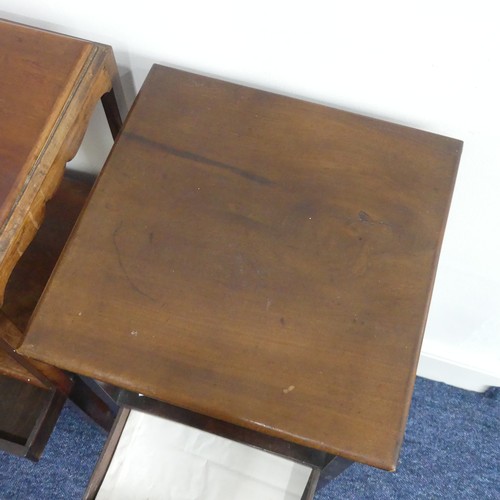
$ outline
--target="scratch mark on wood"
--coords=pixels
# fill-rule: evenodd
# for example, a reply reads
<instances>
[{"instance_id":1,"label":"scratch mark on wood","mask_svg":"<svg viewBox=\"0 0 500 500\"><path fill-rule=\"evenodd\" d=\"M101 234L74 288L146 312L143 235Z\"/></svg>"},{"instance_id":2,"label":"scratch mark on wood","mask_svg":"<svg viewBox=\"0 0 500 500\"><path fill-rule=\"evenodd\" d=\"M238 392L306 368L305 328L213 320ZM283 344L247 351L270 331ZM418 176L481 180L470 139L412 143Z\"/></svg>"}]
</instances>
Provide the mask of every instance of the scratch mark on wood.
<instances>
[{"instance_id":1,"label":"scratch mark on wood","mask_svg":"<svg viewBox=\"0 0 500 500\"><path fill-rule=\"evenodd\" d=\"M372 218L369 214L363 211L358 212L358 217L361 222L367 223L373 225L378 224L387 226L390 228L392 228L391 224L384 221L377 221Z\"/></svg>"},{"instance_id":2,"label":"scratch mark on wood","mask_svg":"<svg viewBox=\"0 0 500 500\"><path fill-rule=\"evenodd\" d=\"M234 174L261 185L271 186L276 184L274 182L264 177L232 165L215 160L206 157L190 151L182 150L173 147L166 144L157 142L133 133L128 132L124 134L131 139L167 152L184 159L190 160L229 171Z\"/></svg>"},{"instance_id":3,"label":"scratch mark on wood","mask_svg":"<svg viewBox=\"0 0 500 500\"><path fill-rule=\"evenodd\" d=\"M33 225L37 231L40 229L40 225L38 223L35 219L30 209L28 212L28 216Z\"/></svg>"},{"instance_id":4,"label":"scratch mark on wood","mask_svg":"<svg viewBox=\"0 0 500 500\"><path fill-rule=\"evenodd\" d=\"M113 242L116 252L118 260L119 265L131 287L139 294L146 297L152 301L156 301L156 299L151 296L136 285L128 273L123 261L120 248L117 240L117 236L121 229L123 225L123 221L120 222L115 229L112 236Z\"/></svg>"}]
</instances>

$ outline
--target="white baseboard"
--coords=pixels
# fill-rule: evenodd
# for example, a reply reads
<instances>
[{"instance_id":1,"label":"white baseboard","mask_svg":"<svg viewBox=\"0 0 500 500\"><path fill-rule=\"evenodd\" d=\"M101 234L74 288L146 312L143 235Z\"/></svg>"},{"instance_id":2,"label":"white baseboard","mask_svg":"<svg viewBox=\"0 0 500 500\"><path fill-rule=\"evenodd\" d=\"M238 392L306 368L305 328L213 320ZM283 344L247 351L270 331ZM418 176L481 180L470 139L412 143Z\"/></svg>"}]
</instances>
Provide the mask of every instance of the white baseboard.
<instances>
[{"instance_id":1,"label":"white baseboard","mask_svg":"<svg viewBox=\"0 0 500 500\"><path fill-rule=\"evenodd\" d=\"M483 371L476 367L467 366L456 362L456 361L433 355L428 353L422 352L420 358L416 374L422 377L441 382L464 389L479 392L483 392L492 386L500 386L500 377L494 375Z\"/></svg>"}]
</instances>

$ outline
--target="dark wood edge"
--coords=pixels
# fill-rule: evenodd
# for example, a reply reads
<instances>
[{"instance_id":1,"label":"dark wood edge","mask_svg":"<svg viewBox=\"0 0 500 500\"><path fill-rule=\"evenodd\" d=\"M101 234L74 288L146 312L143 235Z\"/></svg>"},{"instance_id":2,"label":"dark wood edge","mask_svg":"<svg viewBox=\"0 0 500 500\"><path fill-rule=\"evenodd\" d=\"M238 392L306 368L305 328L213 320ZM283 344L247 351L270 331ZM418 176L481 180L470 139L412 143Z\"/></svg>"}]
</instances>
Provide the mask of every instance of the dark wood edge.
<instances>
[{"instance_id":1,"label":"dark wood edge","mask_svg":"<svg viewBox=\"0 0 500 500\"><path fill-rule=\"evenodd\" d=\"M52 390L52 397L47 406L44 412L42 412L38 418L33 430L26 444L27 448L26 458L35 461L39 459L51 435L66 400L66 396L56 389Z\"/></svg>"},{"instance_id":2,"label":"dark wood edge","mask_svg":"<svg viewBox=\"0 0 500 500\"><path fill-rule=\"evenodd\" d=\"M248 429L187 410L135 393L107 384L100 384L119 405L135 409L192 427L250 446L257 448L307 466L323 468L335 457L328 453L291 442L270 435L266 435L254 430Z\"/></svg>"},{"instance_id":3,"label":"dark wood edge","mask_svg":"<svg viewBox=\"0 0 500 500\"><path fill-rule=\"evenodd\" d=\"M55 386L53 382L49 379L42 373L31 363L30 363L29 359L17 353L17 351L10 346L3 338L0 338L0 347L3 351L20 365L24 368L40 381L48 389L53 389Z\"/></svg>"},{"instance_id":4,"label":"dark wood edge","mask_svg":"<svg viewBox=\"0 0 500 500\"><path fill-rule=\"evenodd\" d=\"M127 408L121 408L119 411L109 435L89 482L83 497L84 500L93 500L96 496L101 486L117 447L127 420L131 410Z\"/></svg>"},{"instance_id":5,"label":"dark wood edge","mask_svg":"<svg viewBox=\"0 0 500 500\"><path fill-rule=\"evenodd\" d=\"M116 98L114 86L110 91L104 94L101 98L102 105L104 110L105 114L113 139L116 140L121 129L123 124L119 109Z\"/></svg>"},{"instance_id":6,"label":"dark wood edge","mask_svg":"<svg viewBox=\"0 0 500 500\"><path fill-rule=\"evenodd\" d=\"M33 461L37 461L40 457L50 437L66 400L65 395L56 390L52 390L50 398L44 408L40 413L27 440L24 444L14 442L0 437L0 449L17 456L27 458Z\"/></svg>"}]
</instances>

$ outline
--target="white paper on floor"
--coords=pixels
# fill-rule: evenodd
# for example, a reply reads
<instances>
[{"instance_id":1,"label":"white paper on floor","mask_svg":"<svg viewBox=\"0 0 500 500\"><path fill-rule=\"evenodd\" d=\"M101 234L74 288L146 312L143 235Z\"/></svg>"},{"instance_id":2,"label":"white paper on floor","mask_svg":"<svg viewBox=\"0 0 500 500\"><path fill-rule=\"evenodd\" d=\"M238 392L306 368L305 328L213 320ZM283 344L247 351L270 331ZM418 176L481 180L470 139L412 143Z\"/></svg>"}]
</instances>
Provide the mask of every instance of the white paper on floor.
<instances>
[{"instance_id":1,"label":"white paper on floor","mask_svg":"<svg viewBox=\"0 0 500 500\"><path fill-rule=\"evenodd\" d=\"M259 450L190 427L136 411L131 411L106 476L97 496L98 500L259 500L300 500L310 473L310 468Z\"/></svg>"}]
</instances>

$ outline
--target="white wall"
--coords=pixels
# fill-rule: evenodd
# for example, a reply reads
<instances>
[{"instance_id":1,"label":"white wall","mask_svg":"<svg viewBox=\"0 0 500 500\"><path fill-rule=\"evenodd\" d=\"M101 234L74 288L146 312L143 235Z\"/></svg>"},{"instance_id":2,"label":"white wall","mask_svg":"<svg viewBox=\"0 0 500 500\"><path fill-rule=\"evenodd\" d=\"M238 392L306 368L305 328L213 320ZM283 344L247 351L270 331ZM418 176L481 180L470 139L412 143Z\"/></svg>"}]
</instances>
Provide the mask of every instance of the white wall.
<instances>
[{"instance_id":1,"label":"white wall","mask_svg":"<svg viewBox=\"0 0 500 500\"><path fill-rule=\"evenodd\" d=\"M419 369L419 373L477 391L487 385L500 385L500 216L500 129L498 125L500 110L498 56L500 45L497 2L490 0L348 1L243 1L231 0L130 1L0 0L0 16L113 45L124 87L123 111L128 107L154 61L320 102L461 139L465 145L447 230ZM76 164L94 171L102 165L110 140L101 116L96 117Z\"/></svg>"}]
</instances>

